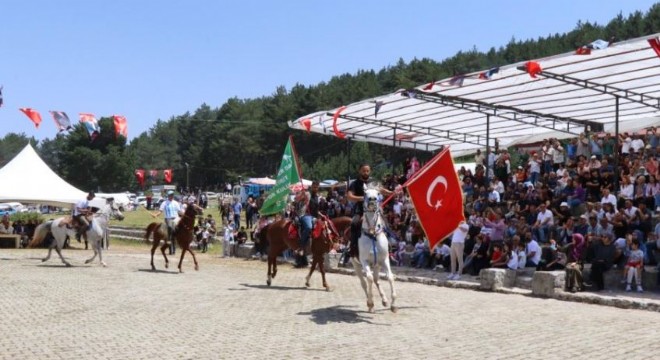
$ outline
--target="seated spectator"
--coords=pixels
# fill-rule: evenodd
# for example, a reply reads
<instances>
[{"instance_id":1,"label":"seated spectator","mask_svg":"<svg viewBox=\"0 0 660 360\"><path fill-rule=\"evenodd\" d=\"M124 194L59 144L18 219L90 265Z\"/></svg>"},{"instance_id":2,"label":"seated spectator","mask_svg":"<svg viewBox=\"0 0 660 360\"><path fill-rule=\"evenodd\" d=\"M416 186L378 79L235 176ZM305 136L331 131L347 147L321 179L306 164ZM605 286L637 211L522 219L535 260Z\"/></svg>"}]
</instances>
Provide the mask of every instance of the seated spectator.
<instances>
[{"instance_id":1,"label":"seated spectator","mask_svg":"<svg viewBox=\"0 0 660 360\"><path fill-rule=\"evenodd\" d=\"M539 212L536 221L533 226L540 242L544 243L548 241L548 238L551 227L554 225L554 218L552 212L548 210L545 203L541 203L539 206Z\"/></svg>"},{"instance_id":2,"label":"seated spectator","mask_svg":"<svg viewBox=\"0 0 660 360\"><path fill-rule=\"evenodd\" d=\"M511 250L508 242L504 242L500 257L495 261L491 261L491 267L496 268L503 268L507 269L516 270L518 265L518 261L516 252Z\"/></svg>"},{"instance_id":3,"label":"seated spectator","mask_svg":"<svg viewBox=\"0 0 660 360\"><path fill-rule=\"evenodd\" d=\"M434 249L433 255L431 259L431 265L434 269L438 265L442 265L443 269L448 272L450 272L451 250L447 244L443 242L443 243L437 245ZM416 262L416 267L419 268L425 267L426 263L424 262L422 263Z\"/></svg>"},{"instance_id":4,"label":"seated spectator","mask_svg":"<svg viewBox=\"0 0 660 360\"><path fill-rule=\"evenodd\" d=\"M604 283L603 274L611 268L614 263L616 249L610 236L605 235L601 237L600 242L594 242L590 251L592 253L591 262L591 269L590 278L598 291L604 290Z\"/></svg>"},{"instance_id":5,"label":"seated spectator","mask_svg":"<svg viewBox=\"0 0 660 360\"><path fill-rule=\"evenodd\" d=\"M567 258L566 254L558 250L557 243L553 240L551 240L550 245L547 250L543 252L542 258L538 266L537 265L537 270L542 271L548 271L563 270L567 263Z\"/></svg>"},{"instance_id":6,"label":"seated spectator","mask_svg":"<svg viewBox=\"0 0 660 360\"><path fill-rule=\"evenodd\" d=\"M526 267L532 267L536 268L541 260L541 248L536 240L532 238L528 242L526 246Z\"/></svg>"},{"instance_id":7,"label":"seated spectator","mask_svg":"<svg viewBox=\"0 0 660 360\"><path fill-rule=\"evenodd\" d=\"M506 254L504 254L502 249L503 245L500 243L494 243L492 246L492 251L490 252L490 256L489 267L493 267L494 264L500 264L500 259ZM505 260L504 264L506 265L507 262Z\"/></svg>"},{"instance_id":8,"label":"seated spectator","mask_svg":"<svg viewBox=\"0 0 660 360\"><path fill-rule=\"evenodd\" d=\"M518 262L517 269L524 269L526 266L527 256L525 248L525 243L521 241L519 241L516 246L516 254Z\"/></svg>"},{"instance_id":9,"label":"seated spectator","mask_svg":"<svg viewBox=\"0 0 660 360\"><path fill-rule=\"evenodd\" d=\"M421 268L425 264L428 259L427 254L427 248L425 244L424 238L419 237L415 245L415 249L413 254L412 263L413 267Z\"/></svg>"}]
</instances>

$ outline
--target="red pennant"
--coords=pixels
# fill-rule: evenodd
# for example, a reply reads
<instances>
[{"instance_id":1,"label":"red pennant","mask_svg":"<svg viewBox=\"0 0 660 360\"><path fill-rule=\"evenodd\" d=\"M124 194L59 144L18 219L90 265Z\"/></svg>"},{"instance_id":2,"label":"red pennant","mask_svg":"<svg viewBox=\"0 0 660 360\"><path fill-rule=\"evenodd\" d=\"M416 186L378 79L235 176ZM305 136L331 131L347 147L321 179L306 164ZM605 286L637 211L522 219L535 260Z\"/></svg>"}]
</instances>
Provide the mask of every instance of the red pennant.
<instances>
[{"instance_id":1,"label":"red pennant","mask_svg":"<svg viewBox=\"0 0 660 360\"><path fill-rule=\"evenodd\" d=\"M23 112L35 125L36 128L38 129L42 120L41 115L37 111L30 108L20 108L19 110Z\"/></svg>"},{"instance_id":2,"label":"red pennant","mask_svg":"<svg viewBox=\"0 0 660 360\"><path fill-rule=\"evenodd\" d=\"M441 152L426 166L415 174L413 178L406 184L421 226L427 237L431 249L456 229L460 222L465 220L464 215L462 192L449 150L445 149Z\"/></svg>"},{"instance_id":3,"label":"red pennant","mask_svg":"<svg viewBox=\"0 0 660 360\"><path fill-rule=\"evenodd\" d=\"M310 133L311 129L311 119L307 118L301 121L301 123L306 130L308 134Z\"/></svg>"},{"instance_id":4,"label":"red pennant","mask_svg":"<svg viewBox=\"0 0 660 360\"><path fill-rule=\"evenodd\" d=\"M122 135L126 138L128 137L127 128L127 121L125 117L120 115L115 115L113 116L114 120L115 132L116 136Z\"/></svg>"},{"instance_id":5,"label":"red pennant","mask_svg":"<svg viewBox=\"0 0 660 360\"><path fill-rule=\"evenodd\" d=\"M136 169L135 172L136 179L141 188L142 187L144 186L145 176L145 170L141 169Z\"/></svg>"},{"instance_id":6,"label":"red pennant","mask_svg":"<svg viewBox=\"0 0 660 360\"><path fill-rule=\"evenodd\" d=\"M649 39L648 40L648 41L651 47L656 53L657 56L660 57L660 40L656 37L657 38Z\"/></svg>"},{"instance_id":7,"label":"red pennant","mask_svg":"<svg viewBox=\"0 0 660 360\"><path fill-rule=\"evenodd\" d=\"M575 54L578 55L590 55L591 53L591 49L585 46L584 46L577 48Z\"/></svg>"},{"instance_id":8,"label":"red pennant","mask_svg":"<svg viewBox=\"0 0 660 360\"><path fill-rule=\"evenodd\" d=\"M168 184L172 182L172 169L165 169L164 171L163 169L164 181Z\"/></svg>"},{"instance_id":9,"label":"red pennant","mask_svg":"<svg viewBox=\"0 0 660 360\"><path fill-rule=\"evenodd\" d=\"M333 116L333 130L335 134L338 138L343 139L347 136L339 130L337 126L337 120L341 112L346 109L346 106L342 106L337 110Z\"/></svg>"},{"instance_id":10,"label":"red pennant","mask_svg":"<svg viewBox=\"0 0 660 360\"><path fill-rule=\"evenodd\" d=\"M535 76L543 70L538 62L531 61L528 61L525 65L526 70L532 78L536 78L538 76Z\"/></svg>"},{"instance_id":11,"label":"red pennant","mask_svg":"<svg viewBox=\"0 0 660 360\"><path fill-rule=\"evenodd\" d=\"M432 90L435 84L435 80L431 82L423 88L423 90L428 91Z\"/></svg>"}]
</instances>

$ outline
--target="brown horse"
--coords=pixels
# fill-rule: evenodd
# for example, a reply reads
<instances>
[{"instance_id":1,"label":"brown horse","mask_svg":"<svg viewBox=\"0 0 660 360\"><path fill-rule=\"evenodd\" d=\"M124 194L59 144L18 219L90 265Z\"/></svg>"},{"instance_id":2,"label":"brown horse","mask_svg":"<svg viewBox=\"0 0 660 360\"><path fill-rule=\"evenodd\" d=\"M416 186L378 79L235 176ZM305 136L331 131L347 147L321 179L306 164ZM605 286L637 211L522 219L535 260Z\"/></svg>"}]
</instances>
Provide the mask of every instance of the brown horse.
<instances>
[{"instance_id":1,"label":"brown horse","mask_svg":"<svg viewBox=\"0 0 660 360\"><path fill-rule=\"evenodd\" d=\"M191 204L186 207L185 212L174 229L174 236L181 250L181 256L178 266L179 272L182 272L182 262L187 250L192 255L195 266L195 270L200 270L194 253L190 249L190 244L194 238L193 231L194 223L197 215L202 214L203 209L195 204ZM160 241L163 240L161 247L161 251L165 260L165 268L168 268L169 262L164 250L170 246L167 237L167 227L165 223L161 222L155 222L148 225L144 239L148 241L153 232L153 243L151 251L151 264L152 270L156 270L154 263L154 255L156 248L160 245Z\"/></svg>"},{"instance_id":2,"label":"brown horse","mask_svg":"<svg viewBox=\"0 0 660 360\"><path fill-rule=\"evenodd\" d=\"M340 217L331 220L334 229L322 229L316 238L311 234L311 244L312 262L310 271L306 278L305 286L310 287L309 280L317 265L317 263L322 276L323 286L327 290L331 290L326 281L324 265L325 254L329 252L335 243L344 239L348 239L348 229L350 228L351 218L347 217ZM260 231L261 239L267 241L269 245L268 252L268 276L267 283L270 287L272 279L277 275L277 258L282 252L288 248L295 250L299 247L297 239L293 239L289 237L289 226L291 222L288 220L282 219L269 224ZM331 234L336 230L337 234ZM317 223L322 221L320 218ZM316 232L312 230L312 234Z\"/></svg>"}]
</instances>

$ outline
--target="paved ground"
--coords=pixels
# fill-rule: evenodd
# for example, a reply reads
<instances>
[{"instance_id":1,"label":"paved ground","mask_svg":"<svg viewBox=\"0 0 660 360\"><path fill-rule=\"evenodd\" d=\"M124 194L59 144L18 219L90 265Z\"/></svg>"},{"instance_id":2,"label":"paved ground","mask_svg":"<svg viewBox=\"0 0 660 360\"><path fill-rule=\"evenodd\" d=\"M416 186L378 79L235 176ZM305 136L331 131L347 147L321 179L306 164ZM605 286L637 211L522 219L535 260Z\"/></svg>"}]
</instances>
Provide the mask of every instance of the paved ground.
<instances>
[{"instance_id":1,"label":"paved ground","mask_svg":"<svg viewBox=\"0 0 660 360\"><path fill-rule=\"evenodd\" d=\"M265 264L255 261L217 259L206 255L200 256L202 270L195 272L187 260L184 275L168 271L150 272L148 255L140 250L115 250L106 254L108 268L82 264L89 251L69 251L65 253L76 267L64 268L57 258L43 264L39 260L45 250L2 250L0 257L0 359L254 359L266 357L276 359L416 359L428 358L453 359L502 358L512 359L607 358L649 359L660 357L660 338L657 334L660 313L540 299L525 296L490 293L397 282L399 313L393 314L379 306L374 314L367 313L363 293L355 277L329 273L329 281L336 289L331 292L320 290L320 279L315 276L312 289L303 288L303 271L282 265L272 287L265 286Z\"/></svg>"}]
</instances>

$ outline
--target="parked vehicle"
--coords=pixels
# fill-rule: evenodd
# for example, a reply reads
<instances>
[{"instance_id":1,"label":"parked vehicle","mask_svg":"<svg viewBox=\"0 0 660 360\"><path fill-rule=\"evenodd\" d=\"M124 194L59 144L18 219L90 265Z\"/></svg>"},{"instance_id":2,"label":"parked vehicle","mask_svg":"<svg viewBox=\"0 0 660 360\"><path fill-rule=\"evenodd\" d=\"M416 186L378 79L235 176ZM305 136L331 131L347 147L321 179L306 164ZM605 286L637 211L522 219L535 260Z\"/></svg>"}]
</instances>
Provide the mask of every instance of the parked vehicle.
<instances>
[{"instance_id":1,"label":"parked vehicle","mask_svg":"<svg viewBox=\"0 0 660 360\"><path fill-rule=\"evenodd\" d=\"M247 184L246 184L241 185L235 185L232 192L232 196L234 200L238 199L243 205L245 205L249 196L251 196L255 199L259 197L262 191L267 192L272 189L274 185Z\"/></svg>"},{"instance_id":2,"label":"parked vehicle","mask_svg":"<svg viewBox=\"0 0 660 360\"><path fill-rule=\"evenodd\" d=\"M0 216L11 215L16 213L16 210L9 205L5 204L0 204Z\"/></svg>"}]
</instances>

